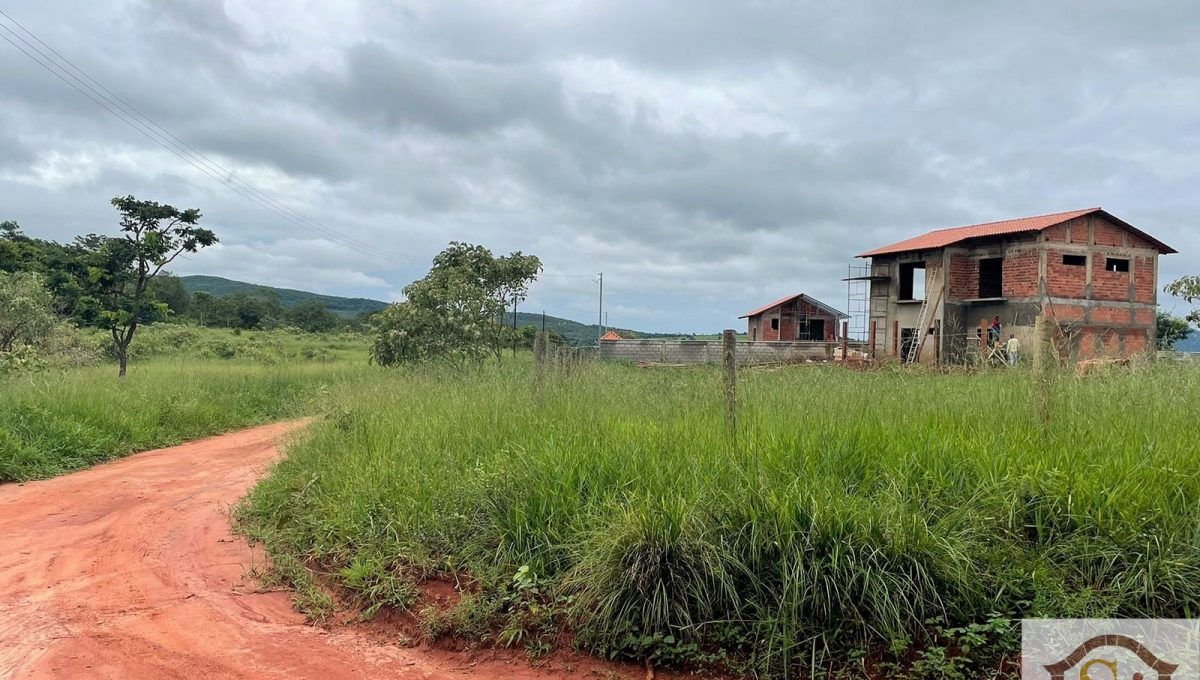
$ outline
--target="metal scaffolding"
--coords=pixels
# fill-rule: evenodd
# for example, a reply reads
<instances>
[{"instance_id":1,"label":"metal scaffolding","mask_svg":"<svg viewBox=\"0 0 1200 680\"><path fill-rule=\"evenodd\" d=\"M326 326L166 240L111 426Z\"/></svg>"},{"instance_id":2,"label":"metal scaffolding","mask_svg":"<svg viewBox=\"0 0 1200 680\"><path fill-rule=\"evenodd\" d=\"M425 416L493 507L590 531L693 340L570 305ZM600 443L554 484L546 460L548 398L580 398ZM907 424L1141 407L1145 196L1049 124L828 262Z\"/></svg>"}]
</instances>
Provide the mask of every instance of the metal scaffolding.
<instances>
[{"instance_id":1,"label":"metal scaffolding","mask_svg":"<svg viewBox=\"0 0 1200 680\"><path fill-rule=\"evenodd\" d=\"M869 261L861 264L851 263L848 267L847 290L848 338L852 340L867 341L870 319L871 265Z\"/></svg>"}]
</instances>

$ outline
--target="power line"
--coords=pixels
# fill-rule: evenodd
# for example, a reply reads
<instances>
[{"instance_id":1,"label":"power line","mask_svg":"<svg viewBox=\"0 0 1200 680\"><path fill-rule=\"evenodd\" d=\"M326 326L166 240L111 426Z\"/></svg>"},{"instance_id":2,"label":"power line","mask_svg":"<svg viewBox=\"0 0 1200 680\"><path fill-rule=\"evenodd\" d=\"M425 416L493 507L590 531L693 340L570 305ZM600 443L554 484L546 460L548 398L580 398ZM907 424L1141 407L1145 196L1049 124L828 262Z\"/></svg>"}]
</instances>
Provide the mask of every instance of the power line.
<instances>
[{"instance_id":1,"label":"power line","mask_svg":"<svg viewBox=\"0 0 1200 680\"><path fill-rule=\"evenodd\" d=\"M0 22L1 27L27 47L21 46L1 32L0 37L44 69L141 134L201 172L259 206L306 230L314 232L351 250L377 258L405 262L414 262L414 257L381 251L372 244L318 223L300 214L248 182L239 179L233 171L222 166L178 137L104 86L1 9L1 15L55 56L48 54L7 25Z\"/></svg>"}]
</instances>

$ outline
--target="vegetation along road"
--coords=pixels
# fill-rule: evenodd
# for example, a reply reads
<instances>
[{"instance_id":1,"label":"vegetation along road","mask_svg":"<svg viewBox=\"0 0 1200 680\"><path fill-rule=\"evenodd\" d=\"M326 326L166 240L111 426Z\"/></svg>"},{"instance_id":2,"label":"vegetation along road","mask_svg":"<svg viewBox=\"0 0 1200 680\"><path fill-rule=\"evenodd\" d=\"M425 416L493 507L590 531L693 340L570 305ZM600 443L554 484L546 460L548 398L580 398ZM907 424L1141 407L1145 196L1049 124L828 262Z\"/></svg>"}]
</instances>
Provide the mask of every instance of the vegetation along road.
<instances>
[{"instance_id":1,"label":"vegetation along road","mask_svg":"<svg viewBox=\"0 0 1200 680\"><path fill-rule=\"evenodd\" d=\"M362 677L461 678L469 674L484 677L594 677L595 663L550 671L494 659L477 664L452 653L405 648L359 627L322 628L305 625L304 617L294 611L285 592L262 592L249 575L259 559L242 538L231 535L228 509L278 455L274 441L299 425L295 422L265 426L138 455L52 480L0 486L0 678L125 677L186 678Z\"/></svg>"}]
</instances>

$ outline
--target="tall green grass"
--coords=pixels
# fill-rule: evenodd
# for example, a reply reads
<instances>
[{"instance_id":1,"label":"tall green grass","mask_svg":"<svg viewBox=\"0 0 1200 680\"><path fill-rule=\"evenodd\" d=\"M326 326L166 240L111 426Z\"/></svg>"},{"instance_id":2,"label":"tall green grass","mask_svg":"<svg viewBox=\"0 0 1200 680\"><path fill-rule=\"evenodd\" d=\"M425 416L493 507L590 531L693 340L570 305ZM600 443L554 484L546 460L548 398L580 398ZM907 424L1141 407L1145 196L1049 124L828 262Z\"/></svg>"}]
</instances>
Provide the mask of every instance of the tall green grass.
<instances>
[{"instance_id":1,"label":"tall green grass","mask_svg":"<svg viewBox=\"0 0 1200 680\"><path fill-rule=\"evenodd\" d=\"M530 620L529 595L570 624L578 645L613 656L737 660L745 671L781 676L857 650L947 644L962 652L962 641L938 642L946 630L966 635L993 620L1024 616L1196 616L1200 605L1200 458L1194 430L1200 370L1157 366L1079 380L1064 376L1051 386L1050 414L1036 410L1027 373L1013 371L971 375L848 372L834 367L742 371L740 429L736 447L724 429L720 376L711 369L653 370L598 364L535 391L527 367L505 367L461 375L437 372L396 373L394 380L331 395L339 406L256 487L241 510L243 526L279 556L322 564L329 578L361 594L366 604L411 605L414 583L429 577L473 577L479 583L468 603L486 602L511 641ZM1008 650L998 634L973 643L967 663L990 664Z\"/></svg>"},{"instance_id":2,"label":"tall green grass","mask_svg":"<svg viewBox=\"0 0 1200 680\"><path fill-rule=\"evenodd\" d=\"M362 365L294 363L267 366L243 361L208 361L159 359L133 365L126 380L118 380L112 365L4 376L0 388L0 482L21 481L58 475L130 453L170 445L232 429L313 413L323 407L319 397L333 386L374 372Z\"/></svg>"}]
</instances>

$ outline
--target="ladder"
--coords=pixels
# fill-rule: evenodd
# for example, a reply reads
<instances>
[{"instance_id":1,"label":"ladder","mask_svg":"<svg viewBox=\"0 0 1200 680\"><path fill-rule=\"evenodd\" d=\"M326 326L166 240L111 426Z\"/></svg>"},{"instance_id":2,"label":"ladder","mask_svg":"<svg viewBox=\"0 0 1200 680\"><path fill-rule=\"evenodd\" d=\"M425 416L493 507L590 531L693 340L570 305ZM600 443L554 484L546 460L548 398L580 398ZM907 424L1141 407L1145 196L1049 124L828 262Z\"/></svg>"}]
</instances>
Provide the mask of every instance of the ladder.
<instances>
[{"instance_id":1,"label":"ladder","mask_svg":"<svg viewBox=\"0 0 1200 680\"><path fill-rule=\"evenodd\" d=\"M944 293L944 267L939 267L933 277L932 287L936 292L936 297L932 298L932 305L930 295L926 295L919 312L917 325L914 331L914 336L911 340L906 358L906 363L914 363L918 361L929 331L930 324Z\"/></svg>"}]
</instances>

